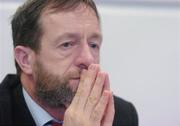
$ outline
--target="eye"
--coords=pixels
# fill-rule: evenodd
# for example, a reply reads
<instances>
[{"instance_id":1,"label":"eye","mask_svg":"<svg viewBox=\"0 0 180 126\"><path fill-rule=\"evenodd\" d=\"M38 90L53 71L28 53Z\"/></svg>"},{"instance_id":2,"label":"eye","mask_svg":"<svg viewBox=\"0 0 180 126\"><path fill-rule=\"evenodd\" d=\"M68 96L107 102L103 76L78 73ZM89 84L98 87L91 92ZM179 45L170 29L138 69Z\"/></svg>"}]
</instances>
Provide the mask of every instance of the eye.
<instances>
[{"instance_id":1,"label":"eye","mask_svg":"<svg viewBox=\"0 0 180 126\"><path fill-rule=\"evenodd\" d=\"M94 49L99 49L99 45L95 43L90 43L90 47Z\"/></svg>"},{"instance_id":2,"label":"eye","mask_svg":"<svg viewBox=\"0 0 180 126\"><path fill-rule=\"evenodd\" d=\"M64 50L71 49L75 44L76 43L69 41L71 42L66 42L62 43L59 47L60 47L60 49Z\"/></svg>"},{"instance_id":3,"label":"eye","mask_svg":"<svg viewBox=\"0 0 180 126\"><path fill-rule=\"evenodd\" d=\"M61 46L65 48L67 48L71 46L72 44L70 42L66 42L61 45Z\"/></svg>"}]
</instances>

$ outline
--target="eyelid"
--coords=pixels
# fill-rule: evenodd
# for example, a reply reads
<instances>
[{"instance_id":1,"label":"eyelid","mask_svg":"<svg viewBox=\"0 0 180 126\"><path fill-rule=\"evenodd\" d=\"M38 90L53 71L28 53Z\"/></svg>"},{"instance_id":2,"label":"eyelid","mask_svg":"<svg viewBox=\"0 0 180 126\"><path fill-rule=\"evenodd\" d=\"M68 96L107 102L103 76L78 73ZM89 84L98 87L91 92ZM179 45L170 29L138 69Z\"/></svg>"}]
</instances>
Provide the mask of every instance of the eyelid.
<instances>
[{"instance_id":1,"label":"eyelid","mask_svg":"<svg viewBox=\"0 0 180 126\"><path fill-rule=\"evenodd\" d=\"M96 40L95 41L91 41L90 44L95 44L99 46L101 45L101 42Z\"/></svg>"},{"instance_id":2,"label":"eyelid","mask_svg":"<svg viewBox=\"0 0 180 126\"><path fill-rule=\"evenodd\" d=\"M73 48L75 45L76 47L77 42L71 41L65 41L67 42L63 42L57 47L60 48L61 50L65 50L63 51ZM67 44L69 45L64 45Z\"/></svg>"},{"instance_id":3,"label":"eyelid","mask_svg":"<svg viewBox=\"0 0 180 126\"><path fill-rule=\"evenodd\" d=\"M99 49L101 45L101 43L97 42L91 42L88 44L92 45L96 45L98 47L95 47Z\"/></svg>"}]
</instances>

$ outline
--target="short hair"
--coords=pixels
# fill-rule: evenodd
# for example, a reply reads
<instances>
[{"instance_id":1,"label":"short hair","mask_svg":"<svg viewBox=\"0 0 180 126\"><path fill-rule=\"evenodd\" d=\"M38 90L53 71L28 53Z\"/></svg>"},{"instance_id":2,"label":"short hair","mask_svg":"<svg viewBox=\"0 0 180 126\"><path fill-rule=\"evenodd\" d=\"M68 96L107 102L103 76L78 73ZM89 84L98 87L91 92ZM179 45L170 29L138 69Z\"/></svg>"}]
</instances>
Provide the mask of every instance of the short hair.
<instances>
[{"instance_id":1,"label":"short hair","mask_svg":"<svg viewBox=\"0 0 180 126\"><path fill-rule=\"evenodd\" d=\"M23 5L19 7L13 17L12 22L11 20L12 30L13 42L14 48L19 45L25 46L30 48L36 52L38 52L40 49L40 39L42 35L42 30L41 25L39 22L41 15L46 8L54 9L56 11L67 11L72 10L76 8L81 4L83 3L84 4L88 7L92 8L92 9L95 13L98 20L99 20L99 15L95 4L93 0L27 0ZM18 76L19 75L21 74L21 70L17 62L15 60L15 63Z\"/></svg>"}]
</instances>

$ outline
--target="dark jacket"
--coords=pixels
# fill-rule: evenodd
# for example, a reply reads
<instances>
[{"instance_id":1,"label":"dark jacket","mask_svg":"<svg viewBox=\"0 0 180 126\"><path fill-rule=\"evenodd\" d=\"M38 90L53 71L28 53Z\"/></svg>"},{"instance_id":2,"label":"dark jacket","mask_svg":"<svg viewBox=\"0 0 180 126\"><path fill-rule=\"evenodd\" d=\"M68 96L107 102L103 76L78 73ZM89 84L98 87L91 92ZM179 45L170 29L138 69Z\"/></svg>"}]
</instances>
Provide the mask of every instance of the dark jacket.
<instances>
[{"instance_id":1,"label":"dark jacket","mask_svg":"<svg viewBox=\"0 0 180 126\"><path fill-rule=\"evenodd\" d=\"M27 106L25 102L25 100L23 96L21 83L19 77L18 77L15 75L8 75L3 81L0 85L0 126L35 126L35 123ZM115 103L115 116L113 126L138 126L138 119L136 111L133 105L130 103L120 98L116 97L114 97Z\"/></svg>"}]
</instances>

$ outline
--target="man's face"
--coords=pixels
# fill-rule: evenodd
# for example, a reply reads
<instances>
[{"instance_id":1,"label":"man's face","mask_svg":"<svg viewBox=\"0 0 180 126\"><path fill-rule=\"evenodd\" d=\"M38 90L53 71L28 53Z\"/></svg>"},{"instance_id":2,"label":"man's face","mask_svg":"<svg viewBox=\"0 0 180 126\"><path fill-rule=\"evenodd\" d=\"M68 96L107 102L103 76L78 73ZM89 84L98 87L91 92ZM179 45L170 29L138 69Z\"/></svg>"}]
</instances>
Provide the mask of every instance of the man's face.
<instances>
[{"instance_id":1,"label":"man's face","mask_svg":"<svg viewBox=\"0 0 180 126\"><path fill-rule=\"evenodd\" d=\"M47 10L43 13L40 19L40 23L42 28L43 34L41 39L41 43L40 52L35 55L34 70L33 76L36 84L35 88L35 92L38 97L43 101L54 107L58 107L64 105L66 106L69 105L77 89L79 82L82 69L87 69L88 66L93 63L98 64L99 62L99 55L102 38L101 37L100 25L94 11L91 9L82 5L73 11L63 12L51 12Z\"/></svg>"}]
</instances>

